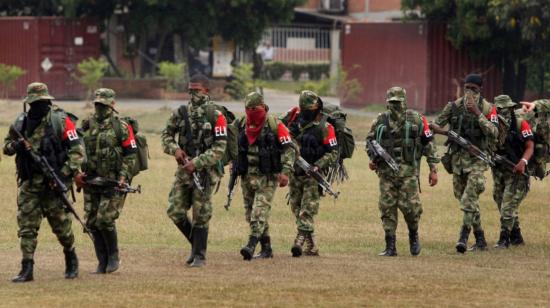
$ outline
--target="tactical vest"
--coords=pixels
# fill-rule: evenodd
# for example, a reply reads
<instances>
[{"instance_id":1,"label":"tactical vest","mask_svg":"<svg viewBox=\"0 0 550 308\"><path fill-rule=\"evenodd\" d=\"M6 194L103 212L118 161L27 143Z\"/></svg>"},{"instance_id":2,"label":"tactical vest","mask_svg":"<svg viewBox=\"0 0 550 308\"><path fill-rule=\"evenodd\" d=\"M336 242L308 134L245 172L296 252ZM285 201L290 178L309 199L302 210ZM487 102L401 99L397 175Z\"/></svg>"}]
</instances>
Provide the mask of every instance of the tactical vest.
<instances>
[{"instance_id":1,"label":"tactical vest","mask_svg":"<svg viewBox=\"0 0 550 308\"><path fill-rule=\"evenodd\" d=\"M421 138L424 127L422 120L419 114L411 110L407 110L405 114L405 119L399 124L392 122L397 125L397 129L392 128L390 125L390 113L389 111L382 114L382 123L379 124L376 129L376 140L392 157L400 162L412 165L416 165L418 160L422 154L422 142Z\"/></svg>"},{"instance_id":2,"label":"tactical vest","mask_svg":"<svg viewBox=\"0 0 550 308\"><path fill-rule=\"evenodd\" d=\"M201 111L197 111L192 114L189 114L187 105L183 105L177 110L180 117L180 123L178 123L178 144L189 156L194 157L204 152L214 144L214 137L212 123L216 123L216 105L207 102L200 106Z\"/></svg>"},{"instance_id":3,"label":"tactical vest","mask_svg":"<svg viewBox=\"0 0 550 308\"><path fill-rule=\"evenodd\" d=\"M121 125L114 122L121 121L117 116L111 116L111 118L103 124L98 123L96 119L92 117L87 121L83 125L84 134L83 138L86 146L87 161L82 169L90 175L115 178L119 175L123 160L123 149L120 141L115 131L115 125Z\"/></svg>"},{"instance_id":4,"label":"tactical vest","mask_svg":"<svg viewBox=\"0 0 550 308\"><path fill-rule=\"evenodd\" d=\"M489 149L489 140L483 133L480 126L478 116L475 115L469 112L465 109L461 109L455 104L458 101L464 106L464 98L462 98L452 103L451 110L450 129L456 132L463 137L479 148L484 151ZM484 115L491 111L486 109L489 107L485 105L482 97L479 97L478 107ZM458 145L451 143L451 147L456 147L455 152L458 148Z\"/></svg>"},{"instance_id":5,"label":"tactical vest","mask_svg":"<svg viewBox=\"0 0 550 308\"><path fill-rule=\"evenodd\" d=\"M290 133L300 146L300 154L308 163L313 164L322 157L330 150L329 146L323 144L324 138L324 131L327 121L327 116L323 114L321 119L317 125L312 122L306 124L302 127L300 118L299 118L291 123L289 129ZM296 168L296 172L302 171L301 168Z\"/></svg>"},{"instance_id":6,"label":"tactical vest","mask_svg":"<svg viewBox=\"0 0 550 308\"><path fill-rule=\"evenodd\" d=\"M525 143L521 135L520 131L522 120L517 118L514 112L512 112L510 122L506 126L506 136L503 142L499 146L497 153L506 157L514 163L519 162L523 155L525 147Z\"/></svg>"},{"instance_id":7,"label":"tactical vest","mask_svg":"<svg viewBox=\"0 0 550 308\"><path fill-rule=\"evenodd\" d=\"M270 116L268 116L260 134L256 139L255 144L258 148L258 168L261 174L273 174L280 173L282 170L281 154L283 150L277 135L277 127L275 119ZM239 175L245 175L248 171L249 162L248 158L249 152L249 143L245 131L245 118L243 118L239 126L238 149L238 158L237 169Z\"/></svg>"}]
</instances>

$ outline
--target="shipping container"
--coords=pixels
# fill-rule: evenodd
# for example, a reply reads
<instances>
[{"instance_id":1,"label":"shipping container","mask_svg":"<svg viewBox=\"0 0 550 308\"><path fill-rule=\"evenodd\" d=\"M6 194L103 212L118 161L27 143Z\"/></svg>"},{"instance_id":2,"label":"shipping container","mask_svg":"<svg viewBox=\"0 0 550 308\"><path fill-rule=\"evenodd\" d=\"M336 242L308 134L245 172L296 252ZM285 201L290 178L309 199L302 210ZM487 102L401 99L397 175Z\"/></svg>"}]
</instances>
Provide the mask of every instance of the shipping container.
<instances>
[{"instance_id":1,"label":"shipping container","mask_svg":"<svg viewBox=\"0 0 550 308\"><path fill-rule=\"evenodd\" d=\"M0 63L19 66L25 70L26 74L17 81L14 88L9 90L9 96L13 98L25 97L27 84L38 80L47 84L52 95L58 99L84 98L86 90L76 79L77 72L76 67L79 62L90 57L96 58L100 56L100 41L98 24L94 20L88 19L67 19L59 17L1 17L0 22Z\"/></svg>"},{"instance_id":2,"label":"shipping container","mask_svg":"<svg viewBox=\"0 0 550 308\"><path fill-rule=\"evenodd\" d=\"M351 23L343 25L342 46L342 63L350 78L357 78L363 87L363 91L359 98L343 100L343 105L347 107L359 108L372 104L384 104L386 91L390 86L401 86L407 90L408 107L424 112L438 112L449 101L461 94L462 81L467 74L473 72L483 73L484 82L483 95L490 100L501 91L501 75L498 65L487 60L472 60L466 51L456 50L446 38L446 26L441 24L429 24L422 22L409 22L405 23Z\"/></svg>"}]
</instances>

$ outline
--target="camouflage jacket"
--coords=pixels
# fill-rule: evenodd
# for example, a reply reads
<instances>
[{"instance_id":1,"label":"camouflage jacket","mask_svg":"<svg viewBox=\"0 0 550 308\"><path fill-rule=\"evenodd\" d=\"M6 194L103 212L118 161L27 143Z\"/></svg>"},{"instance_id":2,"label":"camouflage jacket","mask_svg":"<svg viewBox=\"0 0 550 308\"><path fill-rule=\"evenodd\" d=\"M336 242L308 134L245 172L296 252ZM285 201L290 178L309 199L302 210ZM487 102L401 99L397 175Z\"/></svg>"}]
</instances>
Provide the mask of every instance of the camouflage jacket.
<instances>
[{"instance_id":1,"label":"camouflage jacket","mask_svg":"<svg viewBox=\"0 0 550 308\"><path fill-rule=\"evenodd\" d=\"M537 111L538 112L549 114L550 114L550 99L541 99L533 102L536 105Z\"/></svg>"},{"instance_id":2,"label":"camouflage jacket","mask_svg":"<svg viewBox=\"0 0 550 308\"><path fill-rule=\"evenodd\" d=\"M131 179L132 175L131 171L135 166L137 158L137 147L134 135L133 128L127 123L115 116L99 121L95 115L83 121L81 126L86 147L87 161L83 166L83 171L86 173L114 179L118 179L122 177L126 179Z\"/></svg>"},{"instance_id":3,"label":"camouflage jacket","mask_svg":"<svg viewBox=\"0 0 550 308\"><path fill-rule=\"evenodd\" d=\"M167 122L166 127L162 132L161 139L164 152L169 155L173 156L178 148L183 149L188 155L193 156L192 160L197 170L218 168L218 173L222 172L221 160L224 155L227 143L227 124L226 119L222 113L214 108L209 108L208 105L214 104L209 100L197 106L191 103L186 106L191 131L187 131L185 120L178 110L173 112ZM197 153L190 153L191 144ZM187 140L189 135L192 140Z\"/></svg>"},{"instance_id":4,"label":"camouflage jacket","mask_svg":"<svg viewBox=\"0 0 550 308\"><path fill-rule=\"evenodd\" d=\"M23 114L18 117L14 124L15 127L20 130L32 147L38 154L45 155L42 151L43 140L47 133L48 127L59 126L59 132L54 132L59 139L67 155L67 159L61 167L59 173L66 178L70 178L81 171L81 166L84 162L86 157L84 148L79 139L74 122L63 110L52 104L51 111L43 118L41 122L34 130L30 136L27 136L25 132L21 131L23 122L25 115ZM18 137L14 132L10 131L4 140L3 153L9 156L22 154L17 152L15 146L18 141ZM32 176L33 183L38 187L43 184L44 178L40 173ZM55 120L57 123L53 123Z\"/></svg>"},{"instance_id":5,"label":"camouflage jacket","mask_svg":"<svg viewBox=\"0 0 550 308\"><path fill-rule=\"evenodd\" d=\"M481 111L480 117L475 118L479 126L479 129L482 135L481 138L485 138L486 142L491 142L496 145L498 134L498 116L496 112L496 108L490 103L485 100L480 100L479 107ZM470 153L466 150L460 147L450 146L450 154L452 158L453 173L456 174L468 173L474 170L484 171L488 168L487 164ZM435 124L443 128L445 125L450 125L454 118L461 116L468 117L475 117L468 112L465 107L463 102L464 98L460 98L454 102L449 102L435 120ZM457 110L458 114L453 114L453 108Z\"/></svg>"},{"instance_id":6,"label":"camouflage jacket","mask_svg":"<svg viewBox=\"0 0 550 308\"><path fill-rule=\"evenodd\" d=\"M424 116L415 111L407 109L405 118L399 122L394 121L389 115L389 113L381 114L374 120L366 140L373 140L378 139L376 135L380 127L386 125L385 121L386 115L390 126L383 129L388 133L381 133L379 137L387 139L391 136L393 142L385 142L388 140L377 140L392 156L400 166L399 173L395 174L391 168L386 163L382 162L377 163L378 168L377 173L382 176L389 176L406 177L419 175L420 163L422 156L425 156L430 170L436 170L436 166L440 160L437 154L437 149L433 140L433 134L429 128L428 122ZM412 158L408 160L404 159L406 144L410 143L406 140L406 135L410 135ZM410 125L409 132L405 132L406 122ZM393 149L389 149L389 143L393 143Z\"/></svg>"}]
</instances>

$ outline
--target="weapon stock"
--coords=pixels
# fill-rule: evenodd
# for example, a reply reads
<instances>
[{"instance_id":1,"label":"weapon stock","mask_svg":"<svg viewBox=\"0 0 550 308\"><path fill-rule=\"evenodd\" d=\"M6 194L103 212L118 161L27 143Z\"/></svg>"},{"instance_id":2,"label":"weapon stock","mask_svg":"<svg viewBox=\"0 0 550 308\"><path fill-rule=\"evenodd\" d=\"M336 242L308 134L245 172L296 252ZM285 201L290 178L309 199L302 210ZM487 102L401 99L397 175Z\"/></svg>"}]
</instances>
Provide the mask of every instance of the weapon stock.
<instances>
[{"instance_id":1,"label":"weapon stock","mask_svg":"<svg viewBox=\"0 0 550 308\"><path fill-rule=\"evenodd\" d=\"M329 182L324 178L322 174L317 171L314 171L312 166L304 159L300 156L299 155L296 161L297 165L302 169L309 175L315 179L320 187L325 191L336 199L337 199L340 193L338 192L334 192Z\"/></svg>"}]
</instances>

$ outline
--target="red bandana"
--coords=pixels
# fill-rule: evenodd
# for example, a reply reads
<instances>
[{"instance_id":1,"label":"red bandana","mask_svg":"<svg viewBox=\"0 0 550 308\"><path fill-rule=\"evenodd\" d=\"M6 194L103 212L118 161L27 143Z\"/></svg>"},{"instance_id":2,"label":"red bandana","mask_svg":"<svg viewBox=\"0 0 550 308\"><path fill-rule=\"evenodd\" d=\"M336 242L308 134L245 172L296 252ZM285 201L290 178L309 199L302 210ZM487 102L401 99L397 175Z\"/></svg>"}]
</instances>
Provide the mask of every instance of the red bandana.
<instances>
[{"instance_id":1,"label":"red bandana","mask_svg":"<svg viewBox=\"0 0 550 308\"><path fill-rule=\"evenodd\" d=\"M261 108L254 110L246 110L246 127L245 131L249 144L250 145L254 144L257 138L260 134L266 119L266 109Z\"/></svg>"}]
</instances>

